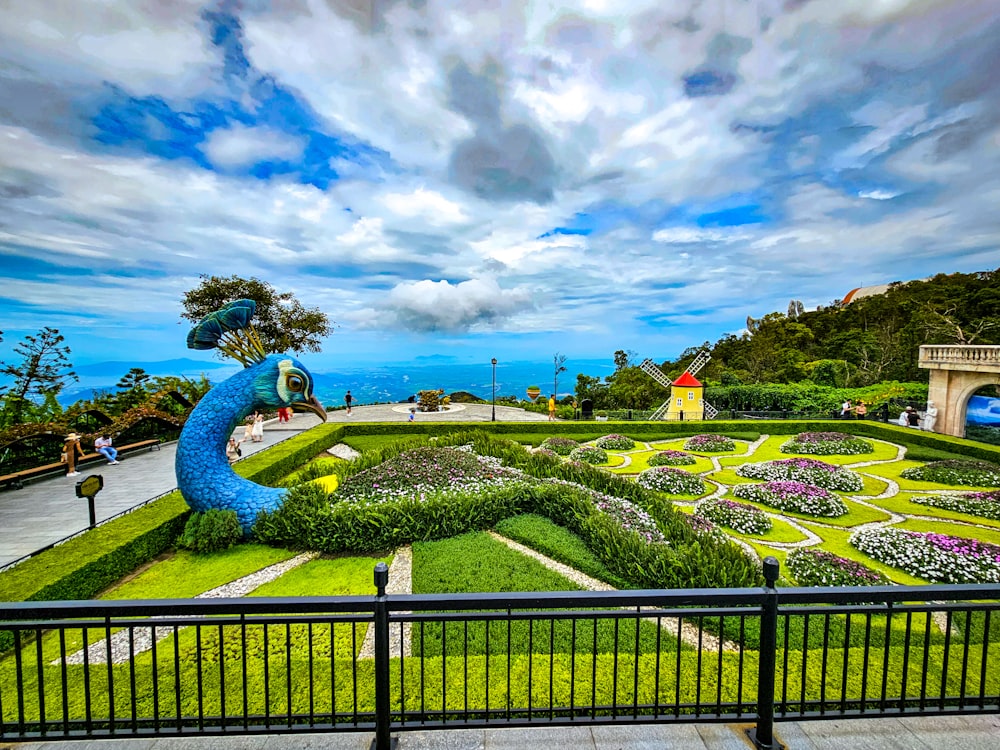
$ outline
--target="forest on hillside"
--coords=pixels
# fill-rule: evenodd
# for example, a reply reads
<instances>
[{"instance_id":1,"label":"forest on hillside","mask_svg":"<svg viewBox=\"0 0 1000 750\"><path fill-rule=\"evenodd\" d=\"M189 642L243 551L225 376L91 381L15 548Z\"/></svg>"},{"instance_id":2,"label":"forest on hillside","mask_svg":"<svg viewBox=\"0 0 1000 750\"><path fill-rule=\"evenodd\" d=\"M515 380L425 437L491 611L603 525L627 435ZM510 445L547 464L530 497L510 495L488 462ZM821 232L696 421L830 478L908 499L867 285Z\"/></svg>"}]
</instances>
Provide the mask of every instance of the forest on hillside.
<instances>
[{"instance_id":1,"label":"forest on hillside","mask_svg":"<svg viewBox=\"0 0 1000 750\"><path fill-rule=\"evenodd\" d=\"M918 367L920 344L1000 344L1000 269L985 272L940 274L926 280L892 283L884 294L862 297L846 304L838 300L809 312L796 300L790 300L787 312L771 312L759 318L748 317L746 330L685 350L676 360L659 363L660 369L673 380L684 372L700 351L709 350L712 359L696 376L707 385L706 398L719 408L810 408L829 408L848 391L870 394L868 403L891 397L915 398L927 383L929 372ZM661 403L669 394L638 367L635 353L621 350L615 353L616 372L603 381L583 375L578 376L576 398L592 398L596 408L646 409ZM756 403L746 403L748 394L758 394ZM910 384L914 386L879 387L886 384Z\"/></svg>"}]
</instances>

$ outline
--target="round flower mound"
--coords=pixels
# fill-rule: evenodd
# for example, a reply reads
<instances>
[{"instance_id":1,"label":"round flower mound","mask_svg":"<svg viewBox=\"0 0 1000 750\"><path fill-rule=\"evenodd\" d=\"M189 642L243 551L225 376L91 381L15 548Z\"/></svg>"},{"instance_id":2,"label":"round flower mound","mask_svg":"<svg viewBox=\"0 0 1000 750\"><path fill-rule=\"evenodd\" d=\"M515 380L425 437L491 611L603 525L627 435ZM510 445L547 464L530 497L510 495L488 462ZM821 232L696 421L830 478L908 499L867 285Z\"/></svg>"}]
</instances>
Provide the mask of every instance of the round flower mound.
<instances>
[{"instance_id":1,"label":"round flower mound","mask_svg":"<svg viewBox=\"0 0 1000 750\"><path fill-rule=\"evenodd\" d=\"M552 450L547 448L541 448L541 447L533 451L533 455L540 456L544 456L552 458L559 458L559 454Z\"/></svg>"},{"instance_id":2,"label":"round flower mound","mask_svg":"<svg viewBox=\"0 0 1000 750\"><path fill-rule=\"evenodd\" d=\"M682 451L672 450L665 450L657 453L650 457L648 461L648 466L668 466L691 465L696 463L696 458Z\"/></svg>"},{"instance_id":3,"label":"round flower mound","mask_svg":"<svg viewBox=\"0 0 1000 750\"><path fill-rule=\"evenodd\" d=\"M948 583L1000 583L1000 546L984 543L976 540L931 533L923 533L890 528L875 528L856 531L850 538L850 542L855 548L881 562L901 569L909 574L935 582Z\"/></svg>"},{"instance_id":4,"label":"round flower mound","mask_svg":"<svg viewBox=\"0 0 1000 750\"><path fill-rule=\"evenodd\" d=\"M379 503L406 497L420 497L426 494L447 491L473 491L522 479L520 472L502 467L498 459L478 456L472 452L456 448L427 446L404 452L380 464L345 479L334 493L339 500L350 502Z\"/></svg>"},{"instance_id":5,"label":"round flower mound","mask_svg":"<svg viewBox=\"0 0 1000 750\"><path fill-rule=\"evenodd\" d=\"M601 448L594 446L583 445L573 449L569 456L569 460L578 461L589 464L600 464L607 463L608 459L607 453Z\"/></svg>"},{"instance_id":6,"label":"round flower mound","mask_svg":"<svg viewBox=\"0 0 1000 750\"><path fill-rule=\"evenodd\" d=\"M598 438L595 442L598 447L608 450L627 450L631 449L635 446L635 442L629 437L617 434L611 434Z\"/></svg>"},{"instance_id":7,"label":"round flower mound","mask_svg":"<svg viewBox=\"0 0 1000 750\"><path fill-rule=\"evenodd\" d=\"M550 450L561 456L568 456L575 448L579 447L579 443L573 439L558 437L550 437L541 443L541 448Z\"/></svg>"},{"instance_id":8,"label":"round flower mound","mask_svg":"<svg viewBox=\"0 0 1000 750\"><path fill-rule=\"evenodd\" d=\"M602 494L595 497L595 505L598 510L614 519L625 531L632 531L640 535L646 542L664 544L669 543L650 515L629 500Z\"/></svg>"},{"instance_id":9,"label":"round flower mound","mask_svg":"<svg viewBox=\"0 0 1000 750\"><path fill-rule=\"evenodd\" d=\"M699 496L706 492L705 484L701 477L687 472L683 470L667 466L660 466L646 469L637 476L637 483L648 489L673 495L692 495Z\"/></svg>"},{"instance_id":10,"label":"round flower mound","mask_svg":"<svg viewBox=\"0 0 1000 750\"><path fill-rule=\"evenodd\" d=\"M718 434L699 434L688 439L684 444L684 449L693 451L704 452L723 452L735 450L735 442L730 438L726 436Z\"/></svg>"},{"instance_id":11,"label":"round flower mound","mask_svg":"<svg viewBox=\"0 0 1000 750\"><path fill-rule=\"evenodd\" d=\"M765 462L741 464L735 472L742 477L768 481L787 480L808 484L834 491L860 491L864 488L863 479L852 471L814 459L802 458L792 458Z\"/></svg>"},{"instance_id":12,"label":"round flower mound","mask_svg":"<svg viewBox=\"0 0 1000 750\"><path fill-rule=\"evenodd\" d=\"M824 550L802 548L793 551L786 557L786 564L790 573L801 586L865 586L888 585L892 582L884 575L865 566L861 563L838 556Z\"/></svg>"},{"instance_id":13,"label":"round flower mound","mask_svg":"<svg viewBox=\"0 0 1000 750\"><path fill-rule=\"evenodd\" d=\"M992 491L990 492L972 492L959 495L941 495L918 497L911 498L914 503L930 506L995 520L1000 520L1000 491Z\"/></svg>"},{"instance_id":14,"label":"round flower mound","mask_svg":"<svg viewBox=\"0 0 1000 750\"><path fill-rule=\"evenodd\" d=\"M949 485L982 486L987 487L1000 487L1000 466L986 461L956 460L945 460L929 463L920 467L912 467L904 470L900 473L903 478Z\"/></svg>"},{"instance_id":15,"label":"round flower mound","mask_svg":"<svg viewBox=\"0 0 1000 750\"><path fill-rule=\"evenodd\" d=\"M700 502L695 510L695 514L718 524L732 529L740 533L749 534L764 534L772 529L772 521L763 511L752 506L726 499L713 499Z\"/></svg>"},{"instance_id":16,"label":"round flower mound","mask_svg":"<svg viewBox=\"0 0 1000 750\"><path fill-rule=\"evenodd\" d=\"M848 508L842 498L823 488L801 482L786 480L776 480L758 484L742 484L733 488L733 494L742 499L761 503L778 509L812 516L831 517L838 517L848 513Z\"/></svg>"},{"instance_id":17,"label":"round flower mound","mask_svg":"<svg viewBox=\"0 0 1000 750\"><path fill-rule=\"evenodd\" d=\"M871 442L846 434L835 432L803 432L780 446L780 451L784 453L794 453L816 455L853 455L874 453L874 446Z\"/></svg>"},{"instance_id":18,"label":"round flower mound","mask_svg":"<svg viewBox=\"0 0 1000 750\"><path fill-rule=\"evenodd\" d=\"M688 526L698 534L710 537L717 541L722 542L727 541L728 537L711 521L703 516L690 513L681 513L680 517L686 522Z\"/></svg>"}]
</instances>

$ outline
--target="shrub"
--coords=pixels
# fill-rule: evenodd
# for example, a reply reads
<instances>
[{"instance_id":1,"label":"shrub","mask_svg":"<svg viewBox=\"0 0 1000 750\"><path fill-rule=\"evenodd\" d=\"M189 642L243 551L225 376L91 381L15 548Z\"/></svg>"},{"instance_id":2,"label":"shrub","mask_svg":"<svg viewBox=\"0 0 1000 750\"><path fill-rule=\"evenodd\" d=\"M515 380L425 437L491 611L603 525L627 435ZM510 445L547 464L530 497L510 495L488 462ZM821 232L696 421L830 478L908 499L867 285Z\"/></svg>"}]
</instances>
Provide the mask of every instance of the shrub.
<instances>
[{"instance_id":1,"label":"shrub","mask_svg":"<svg viewBox=\"0 0 1000 750\"><path fill-rule=\"evenodd\" d=\"M718 434L699 434L688 439L684 444L684 449L693 451L704 452L723 452L735 450L735 444L733 440L726 436Z\"/></svg>"},{"instance_id":2,"label":"shrub","mask_svg":"<svg viewBox=\"0 0 1000 750\"><path fill-rule=\"evenodd\" d=\"M179 542L181 546L199 553L207 553L225 550L243 541L244 536L235 510L228 510L211 509L202 513L191 513Z\"/></svg>"},{"instance_id":3,"label":"shrub","mask_svg":"<svg viewBox=\"0 0 1000 750\"><path fill-rule=\"evenodd\" d=\"M617 434L611 434L596 439L596 445L601 448L607 450L627 450L631 449L635 446L635 442L629 437Z\"/></svg>"},{"instance_id":4,"label":"shrub","mask_svg":"<svg viewBox=\"0 0 1000 750\"><path fill-rule=\"evenodd\" d=\"M659 492L675 495L703 495L706 491L704 481L698 476L683 470L667 466L657 466L645 470L639 474L636 480L640 486Z\"/></svg>"},{"instance_id":5,"label":"shrub","mask_svg":"<svg viewBox=\"0 0 1000 750\"><path fill-rule=\"evenodd\" d=\"M812 516L837 517L848 514L848 508L842 498L823 488L800 482L784 480L778 480L757 484L746 484L735 486L731 492L742 499L761 503L785 511L789 511Z\"/></svg>"},{"instance_id":6,"label":"shrub","mask_svg":"<svg viewBox=\"0 0 1000 750\"><path fill-rule=\"evenodd\" d=\"M780 451L784 453L793 453L817 455L847 455L866 454L874 452L874 445L869 441L837 432L804 432L781 445Z\"/></svg>"},{"instance_id":7,"label":"shrub","mask_svg":"<svg viewBox=\"0 0 1000 750\"><path fill-rule=\"evenodd\" d=\"M607 453L603 449L596 446L589 446L586 445L575 448L569 455L570 461L576 461L589 464L602 464L607 463L608 459Z\"/></svg>"},{"instance_id":8,"label":"shrub","mask_svg":"<svg viewBox=\"0 0 1000 750\"><path fill-rule=\"evenodd\" d=\"M1000 487L1000 466L986 461L944 460L930 463L920 467L912 467L902 471L901 476L908 479L931 482L949 485Z\"/></svg>"},{"instance_id":9,"label":"shrub","mask_svg":"<svg viewBox=\"0 0 1000 750\"><path fill-rule=\"evenodd\" d=\"M911 498L914 503L930 506L996 520L1000 520L1000 491L982 492L968 493L961 495L940 495L916 497Z\"/></svg>"},{"instance_id":10,"label":"shrub","mask_svg":"<svg viewBox=\"0 0 1000 750\"><path fill-rule=\"evenodd\" d=\"M578 441L569 438L551 437L543 441L539 447L550 450L562 456L568 456L576 448L580 445Z\"/></svg>"},{"instance_id":11,"label":"shrub","mask_svg":"<svg viewBox=\"0 0 1000 750\"><path fill-rule=\"evenodd\" d=\"M856 561L840 557L821 549L801 548L793 551L786 557L786 564L790 573L801 586L864 586L887 585L892 582L883 574L873 570Z\"/></svg>"},{"instance_id":12,"label":"shrub","mask_svg":"<svg viewBox=\"0 0 1000 750\"><path fill-rule=\"evenodd\" d=\"M672 450L665 450L657 453L650 457L648 461L648 466L668 466L691 465L696 463L696 458L682 451Z\"/></svg>"},{"instance_id":13,"label":"shrub","mask_svg":"<svg viewBox=\"0 0 1000 750\"><path fill-rule=\"evenodd\" d=\"M764 534L772 529L772 521L760 510L752 506L725 499L713 499L699 502L694 515L703 517L715 523L745 534Z\"/></svg>"},{"instance_id":14,"label":"shrub","mask_svg":"<svg viewBox=\"0 0 1000 750\"><path fill-rule=\"evenodd\" d=\"M778 480L788 480L800 482L835 491L861 491L864 486L862 478L850 470L813 459L801 458L793 458L764 462L743 464L737 468L736 473L743 477L769 481Z\"/></svg>"},{"instance_id":15,"label":"shrub","mask_svg":"<svg viewBox=\"0 0 1000 750\"><path fill-rule=\"evenodd\" d=\"M626 531L631 531L638 534L650 543L666 544L667 540L648 513L629 501L609 495L600 495L595 498L595 507L601 512L611 517Z\"/></svg>"},{"instance_id":16,"label":"shrub","mask_svg":"<svg viewBox=\"0 0 1000 750\"><path fill-rule=\"evenodd\" d=\"M909 574L935 582L950 583L1000 583L1000 546L984 543L976 540L931 533L923 533L891 528L875 528L856 531L850 538L850 543L860 551L888 565L900 568Z\"/></svg>"}]
</instances>

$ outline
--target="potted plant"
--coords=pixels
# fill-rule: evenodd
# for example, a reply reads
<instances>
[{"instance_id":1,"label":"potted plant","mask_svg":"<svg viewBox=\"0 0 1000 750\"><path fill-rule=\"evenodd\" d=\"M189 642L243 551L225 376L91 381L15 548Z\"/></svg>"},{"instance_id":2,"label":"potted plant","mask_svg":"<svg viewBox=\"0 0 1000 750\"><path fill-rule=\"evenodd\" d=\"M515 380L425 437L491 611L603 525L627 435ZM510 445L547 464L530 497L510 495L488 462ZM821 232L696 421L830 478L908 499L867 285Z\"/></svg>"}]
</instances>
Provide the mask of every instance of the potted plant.
<instances>
[{"instance_id":1,"label":"potted plant","mask_svg":"<svg viewBox=\"0 0 1000 750\"><path fill-rule=\"evenodd\" d=\"M536 385L530 385L526 390L527 395L532 402L536 401L541 393L540 387Z\"/></svg>"},{"instance_id":2,"label":"potted plant","mask_svg":"<svg viewBox=\"0 0 1000 750\"><path fill-rule=\"evenodd\" d=\"M604 410L600 410L595 413L595 421L607 421L608 417L608 412Z\"/></svg>"}]
</instances>

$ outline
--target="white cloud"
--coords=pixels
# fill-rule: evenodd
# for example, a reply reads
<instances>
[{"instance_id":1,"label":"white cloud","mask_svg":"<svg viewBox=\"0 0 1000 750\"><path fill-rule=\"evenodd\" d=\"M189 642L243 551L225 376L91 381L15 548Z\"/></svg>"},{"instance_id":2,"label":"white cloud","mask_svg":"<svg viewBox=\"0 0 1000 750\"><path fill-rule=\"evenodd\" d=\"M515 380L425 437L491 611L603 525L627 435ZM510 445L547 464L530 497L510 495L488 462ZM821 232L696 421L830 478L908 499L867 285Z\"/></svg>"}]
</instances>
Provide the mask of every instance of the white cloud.
<instances>
[{"instance_id":1,"label":"white cloud","mask_svg":"<svg viewBox=\"0 0 1000 750\"><path fill-rule=\"evenodd\" d=\"M460 223L468 220L461 205L444 197L441 193L421 187L411 192L405 193L388 193L380 197L381 202L391 211L398 216L405 218L421 217L432 225L442 225Z\"/></svg>"},{"instance_id":2,"label":"white cloud","mask_svg":"<svg viewBox=\"0 0 1000 750\"><path fill-rule=\"evenodd\" d=\"M401 328L422 332L454 332L467 330L485 324L493 324L519 312L529 310L534 306L531 293L526 289L503 290L493 279L472 279L454 284L444 280L436 282L425 280L400 284L393 288L389 294L386 309Z\"/></svg>"},{"instance_id":3,"label":"white cloud","mask_svg":"<svg viewBox=\"0 0 1000 750\"><path fill-rule=\"evenodd\" d=\"M302 139L288 135L274 129L262 127L247 127L240 124L235 124L228 128L220 128L212 131L203 146L203 151L214 165L224 168L234 168L251 166L258 163L269 161L281 161L294 162L300 158L306 145Z\"/></svg>"},{"instance_id":4,"label":"white cloud","mask_svg":"<svg viewBox=\"0 0 1000 750\"><path fill-rule=\"evenodd\" d=\"M719 243L730 243L748 239L751 235L744 231L733 229L728 230L692 227L670 227L655 231L652 236L653 241L668 244Z\"/></svg>"},{"instance_id":5,"label":"white cloud","mask_svg":"<svg viewBox=\"0 0 1000 750\"><path fill-rule=\"evenodd\" d=\"M901 193L886 190L876 189L875 190L861 191L858 193L859 197L882 201L891 199L897 197Z\"/></svg>"}]
</instances>

